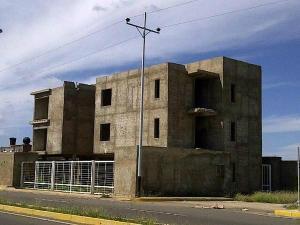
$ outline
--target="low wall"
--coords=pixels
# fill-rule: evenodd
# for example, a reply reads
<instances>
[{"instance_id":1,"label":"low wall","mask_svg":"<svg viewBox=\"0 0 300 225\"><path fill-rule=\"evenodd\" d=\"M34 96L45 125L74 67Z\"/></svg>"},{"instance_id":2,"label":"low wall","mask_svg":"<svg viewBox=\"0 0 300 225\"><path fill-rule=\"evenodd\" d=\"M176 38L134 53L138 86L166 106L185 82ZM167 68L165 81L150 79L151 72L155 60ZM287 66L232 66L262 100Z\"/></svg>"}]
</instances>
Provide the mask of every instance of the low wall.
<instances>
[{"instance_id":1,"label":"low wall","mask_svg":"<svg viewBox=\"0 0 300 225\"><path fill-rule=\"evenodd\" d=\"M21 166L21 162L24 161L35 161L39 158L37 153L29 153L17 152L15 153L0 153L0 185L7 186L19 187L20 186Z\"/></svg>"},{"instance_id":2,"label":"low wall","mask_svg":"<svg viewBox=\"0 0 300 225\"><path fill-rule=\"evenodd\" d=\"M230 191L231 187L231 181L230 158L229 154L224 152L207 150L188 149L166 148L144 147L142 155L142 194L146 196L212 196L221 196ZM223 167L223 172L221 171Z\"/></svg>"}]
</instances>

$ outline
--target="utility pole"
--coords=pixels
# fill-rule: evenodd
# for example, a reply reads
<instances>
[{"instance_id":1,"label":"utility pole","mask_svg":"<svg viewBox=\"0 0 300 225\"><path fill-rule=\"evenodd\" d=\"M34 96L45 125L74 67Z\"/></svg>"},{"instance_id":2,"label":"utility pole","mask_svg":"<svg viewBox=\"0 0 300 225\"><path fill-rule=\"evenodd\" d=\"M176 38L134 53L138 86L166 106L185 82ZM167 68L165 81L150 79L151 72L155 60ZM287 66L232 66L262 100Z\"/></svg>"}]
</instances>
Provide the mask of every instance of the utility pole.
<instances>
[{"instance_id":1,"label":"utility pole","mask_svg":"<svg viewBox=\"0 0 300 225\"><path fill-rule=\"evenodd\" d=\"M154 33L159 34L160 32L160 27L155 30L149 29L146 27L146 23L147 15L145 11L144 16L144 25L142 26L137 25L130 23L130 18L126 18L126 23L131 26L135 27L138 31L143 39L142 61L141 78L140 77L141 82L141 86L140 107L140 111L139 132L139 143L137 151L137 180L136 195L140 197L141 187L141 182L142 178L141 169L141 156L142 152L143 136L143 118L144 88L144 80L145 60L145 54L146 36L150 33Z\"/></svg>"},{"instance_id":2,"label":"utility pole","mask_svg":"<svg viewBox=\"0 0 300 225\"><path fill-rule=\"evenodd\" d=\"M300 203L300 182L299 178L300 174L300 148L298 145L298 153L297 166L297 170L298 178L297 176L298 180L298 198L297 203L298 209L299 211Z\"/></svg>"}]
</instances>

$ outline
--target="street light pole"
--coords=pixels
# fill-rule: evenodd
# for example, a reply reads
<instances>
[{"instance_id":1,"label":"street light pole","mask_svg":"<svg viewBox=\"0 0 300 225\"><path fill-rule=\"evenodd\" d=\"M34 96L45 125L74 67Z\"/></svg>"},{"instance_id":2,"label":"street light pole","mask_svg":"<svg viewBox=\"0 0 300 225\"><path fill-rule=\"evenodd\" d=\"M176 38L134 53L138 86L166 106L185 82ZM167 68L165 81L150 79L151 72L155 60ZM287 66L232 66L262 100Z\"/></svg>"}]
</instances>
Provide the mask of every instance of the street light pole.
<instances>
[{"instance_id":1,"label":"street light pole","mask_svg":"<svg viewBox=\"0 0 300 225\"><path fill-rule=\"evenodd\" d=\"M145 11L144 16L144 27L130 23L130 18L126 18L126 24L135 27L141 35L143 39L142 61L141 78L140 77L141 82L141 87L140 92L141 90L140 103L140 107L139 136L139 142L137 154L137 182L136 195L140 197L141 187L142 174L141 171L141 156L142 152L143 136L143 117L144 97L144 82L145 62L145 54L146 36L150 33L154 33L159 34L160 32L160 28L155 29L157 30L148 29L146 26L147 15Z\"/></svg>"}]
</instances>

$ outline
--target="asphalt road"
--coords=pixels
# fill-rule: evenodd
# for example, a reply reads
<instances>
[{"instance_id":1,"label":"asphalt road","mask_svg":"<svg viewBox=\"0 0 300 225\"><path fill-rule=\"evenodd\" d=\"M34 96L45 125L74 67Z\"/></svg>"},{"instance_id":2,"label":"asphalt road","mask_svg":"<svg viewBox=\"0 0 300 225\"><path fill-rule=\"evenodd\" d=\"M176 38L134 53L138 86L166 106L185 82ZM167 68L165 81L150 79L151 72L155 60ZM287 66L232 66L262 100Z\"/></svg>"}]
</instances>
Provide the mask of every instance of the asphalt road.
<instances>
[{"instance_id":1,"label":"asphalt road","mask_svg":"<svg viewBox=\"0 0 300 225\"><path fill-rule=\"evenodd\" d=\"M25 202L31 204L38 204L43 206L56 207L73 207L97 209L101 209L111 216L114 216L130 218L150 218L158 222L166 224L189 225L300 225L300 220L276 217L267 215L260 215L248 212L241 212L240 210L226 209L214 209L192 208L185 204L170 202L151 202L120 201L113 199L109 199L93 197L88 197L84 195L74 195L49 193L40 191L30 192L22 192L2 190L4 191L0 191L0 198L16 202Z\"/></svg>"},{"instance_id":2,"label":"asphalt road","mask_svg":"<svg viewBox=\"0 0 300 225\"><path fill-rule=\"evenodd\" d=\"M15 214L3 212L0 212L0 225L71 225L71 223L62 222L51 220L41 218L26 216Z\"/></svg>"}]
</instances>

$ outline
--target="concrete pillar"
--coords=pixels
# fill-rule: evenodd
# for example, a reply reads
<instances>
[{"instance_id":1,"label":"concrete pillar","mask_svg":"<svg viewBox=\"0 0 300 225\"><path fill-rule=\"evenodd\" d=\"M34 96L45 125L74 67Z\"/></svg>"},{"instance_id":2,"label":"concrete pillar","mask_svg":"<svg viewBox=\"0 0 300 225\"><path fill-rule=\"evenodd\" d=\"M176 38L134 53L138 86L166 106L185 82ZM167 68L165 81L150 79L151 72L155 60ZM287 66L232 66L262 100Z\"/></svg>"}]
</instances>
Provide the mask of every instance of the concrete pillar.
<instances>
[{"instance_id":1,"label":"concrete pillar","mask_svg":"<svg viewBox=\"0 0 300 225\"><path fill-rule=\"evenodd\" d=\"M52 161L51 172L51 191L54 191L55 177L55 161Z\"/></svg>"},{"instance_id":2,"label":"concrete pillar","mask_svg":"<svg viewBox=\"0 0 300 225\"><path fill-rule=\"evenodd\" d=\"M94 194L95 178L95 162L96 161L92 160L91 167L91 185L90 190L91 194Z\"/></svg>"}]
</instances>

